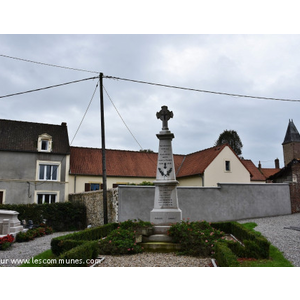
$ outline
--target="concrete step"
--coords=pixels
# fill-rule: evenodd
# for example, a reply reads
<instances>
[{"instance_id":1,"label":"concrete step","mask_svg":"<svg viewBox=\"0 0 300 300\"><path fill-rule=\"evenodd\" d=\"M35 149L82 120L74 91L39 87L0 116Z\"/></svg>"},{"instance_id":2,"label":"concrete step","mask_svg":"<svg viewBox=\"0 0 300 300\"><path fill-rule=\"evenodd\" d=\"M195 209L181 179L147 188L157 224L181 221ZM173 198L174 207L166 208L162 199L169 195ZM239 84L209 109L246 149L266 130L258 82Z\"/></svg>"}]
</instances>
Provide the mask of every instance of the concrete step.
<instances>
[{"instance_id":1,"label":"concrete step","mask_svg":"<svg viewBox=\"0 0 300 300\"><path fill-rule=\"evenodd\" d=\"M142 241L145 242L172 242L172 238L165 234L155 234L151 235L147 237L148 236L143 236Z\"/></svg>"},{"instance_id":2,"label":"concrete step","mask_svg":"<svg viewBox=\"0 0 300 300\"><path fill-rule=\"evenodd\" d=\"M172 226L162 225L157 225L153 226L153 234L167 234L167 232L170 228Z\"/></svg>"},{"instance_id":3,"label":"concrete step","mask_svg":"<svg viewBox=\"0 0 300 300\"><path fill-rule=\"evenodd\" d=\"M162 253L175 252L180 250L181 248L180 244L165 242L148 242L146 243L140 243L140 245L145 249L142 249L146 252L155 252Z\"/></svg>"}]
</instances>

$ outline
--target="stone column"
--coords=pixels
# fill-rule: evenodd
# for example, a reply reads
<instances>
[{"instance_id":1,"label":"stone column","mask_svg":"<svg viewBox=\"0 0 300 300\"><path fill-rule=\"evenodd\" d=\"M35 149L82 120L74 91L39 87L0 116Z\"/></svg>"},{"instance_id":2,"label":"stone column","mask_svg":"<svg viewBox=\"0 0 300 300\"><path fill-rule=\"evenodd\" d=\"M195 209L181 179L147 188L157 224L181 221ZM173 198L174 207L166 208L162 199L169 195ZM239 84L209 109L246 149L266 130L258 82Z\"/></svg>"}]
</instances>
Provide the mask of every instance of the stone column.
<instances>
[{"instance_id":1,"label":"stone column","mask_svg":"<svg viewBox=\"0 0 300 300\"><path fill-rule=\"evenodd\" d=\"M166 106L163 106L161 111L156 116L163 121L163 125L162 130L157 136L159 140L159 146L157 166L156 179L154 182L155 186L154 208L150 213L150 221L155 224L163 224L168 225L172 223L180 222L182 219L182 212L179 208L178 204L177 189L178 182L176 179L172 147L172 139L174 138L174 134L169 131L167 121L173 117L173 113L169 111Z\"/></svg>"}]
</instances>

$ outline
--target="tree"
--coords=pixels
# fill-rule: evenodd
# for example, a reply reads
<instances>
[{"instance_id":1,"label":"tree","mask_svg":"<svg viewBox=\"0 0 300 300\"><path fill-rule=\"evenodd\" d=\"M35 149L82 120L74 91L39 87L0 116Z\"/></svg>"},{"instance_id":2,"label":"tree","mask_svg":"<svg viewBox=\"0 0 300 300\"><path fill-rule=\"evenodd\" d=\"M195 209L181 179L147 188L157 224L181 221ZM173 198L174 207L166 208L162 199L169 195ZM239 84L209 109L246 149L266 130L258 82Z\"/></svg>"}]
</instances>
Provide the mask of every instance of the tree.
<instances>
[{"instance_id":1,"label":"tree","mask_svg":"<svg viewBox=\"0 0 300 300\"><path fill-rule=\"evenodd\" d=\"M221 133L218 139L215 143L215 146L219 146L228 143L230 146L237 155L239 156L242 154L242 150L243 145L241 141L239 136L236 131L232 130L226 130L222 133Z\"/></svg>"}]
</instances>

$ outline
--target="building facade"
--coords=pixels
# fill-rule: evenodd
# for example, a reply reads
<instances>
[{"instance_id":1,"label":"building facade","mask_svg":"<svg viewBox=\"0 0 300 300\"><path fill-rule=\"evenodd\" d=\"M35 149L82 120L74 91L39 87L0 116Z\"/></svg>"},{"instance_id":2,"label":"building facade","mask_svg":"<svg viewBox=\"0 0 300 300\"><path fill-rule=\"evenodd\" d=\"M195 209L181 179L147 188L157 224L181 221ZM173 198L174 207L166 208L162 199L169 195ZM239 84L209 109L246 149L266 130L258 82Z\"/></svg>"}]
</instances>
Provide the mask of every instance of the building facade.
<instances>
[{"instance_id":1,"label":"building facade","mask_svg":"<svg viewBox=\"0 0 300 300\"><path fill-rule=\"evenodd\" d=\"M42 203L49 203L62 202L67 199L68 191L69 172L70 150L66 122L59 125L54 125L37 123L6 120L0 120L0 204Z\"/></svg>"}]
</instances>

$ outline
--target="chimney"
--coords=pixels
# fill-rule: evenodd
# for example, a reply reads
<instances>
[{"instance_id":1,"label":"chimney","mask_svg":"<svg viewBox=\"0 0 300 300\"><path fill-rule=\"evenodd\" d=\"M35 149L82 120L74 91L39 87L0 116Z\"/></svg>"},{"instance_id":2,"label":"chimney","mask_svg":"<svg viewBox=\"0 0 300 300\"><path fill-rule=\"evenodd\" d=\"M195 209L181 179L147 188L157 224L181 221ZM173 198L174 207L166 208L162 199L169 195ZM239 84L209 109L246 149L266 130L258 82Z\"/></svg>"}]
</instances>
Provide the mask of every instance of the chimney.
<instances>
[{"instance_id":1,"label":"chimney","mask_svg":"<svg viewBox=\"0 0 300 300\"><path fill-rule=\"evenodd\" d=\"M279 158L275 159L275 168L279 169L280 168L279 163L279 159L277 159Z\"/></svg>"},{"instance_id":2,"label":"chimney","mask_svg":"<svg viewBox=\"0 0 300 300\"><path fill-rule=\"evenodd\" d=\"M261 169L261 162L259 160L258 169Z\"/></svg>"},{"instance_id":3,"label":"chimney","mask_svg":"<svg viewBox=\"0 0 300 300\"><path fill-rule=\"evenodd\" d=\"M62 121L61 126L66 127L67 125L67 123L65 122L63 122Z\"/></svg>"}]
</instances>

